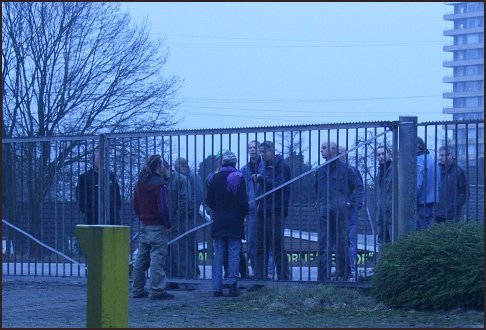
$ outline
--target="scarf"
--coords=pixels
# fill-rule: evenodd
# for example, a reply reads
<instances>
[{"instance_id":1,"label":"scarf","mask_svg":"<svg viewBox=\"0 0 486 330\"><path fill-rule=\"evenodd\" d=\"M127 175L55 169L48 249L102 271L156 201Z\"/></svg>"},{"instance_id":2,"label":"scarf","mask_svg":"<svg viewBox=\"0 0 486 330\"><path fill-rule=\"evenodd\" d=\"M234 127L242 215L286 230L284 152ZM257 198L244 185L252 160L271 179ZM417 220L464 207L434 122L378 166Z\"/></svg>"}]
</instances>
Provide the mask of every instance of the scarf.
<instances>
[{"instance_id":1,"label":"scarf","mask_svg":"<svg viewBox=\"0 0 486 330\"><path fill-rule=\"evenodd\" d=\"M220 168L221 173L222 172L232 172L228 175L227 180L227 184L226 188L228 192L230 192L234 195L236 195L239 187L240 186L243 175L242 173L231 166L224 166Z\"/></svg>"}]
</instances>

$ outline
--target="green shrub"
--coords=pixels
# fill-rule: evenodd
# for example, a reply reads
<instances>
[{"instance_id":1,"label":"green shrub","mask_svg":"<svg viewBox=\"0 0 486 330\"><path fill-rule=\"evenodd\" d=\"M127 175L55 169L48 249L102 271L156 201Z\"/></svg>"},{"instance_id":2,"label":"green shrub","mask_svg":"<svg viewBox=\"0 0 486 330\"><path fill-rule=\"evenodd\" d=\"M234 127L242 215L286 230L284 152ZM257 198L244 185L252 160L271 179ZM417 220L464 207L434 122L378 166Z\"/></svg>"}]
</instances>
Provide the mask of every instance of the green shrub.
<instances>
[{"instance_id":1,"label":"green shrub","mask_svg":"<svg viewBox=\"0 0 486 330\"><path fill-rule=\"evenodd\" d=\"M374 270L371 293L379 301L388 306L393 308L423 310L448 310L456 308L475 309L483 309L484 303L484 226L471 223L448 223L435 225L430 228L408 234L395 243L384 246L378 263Z\"/></svg>"}]
</instances>

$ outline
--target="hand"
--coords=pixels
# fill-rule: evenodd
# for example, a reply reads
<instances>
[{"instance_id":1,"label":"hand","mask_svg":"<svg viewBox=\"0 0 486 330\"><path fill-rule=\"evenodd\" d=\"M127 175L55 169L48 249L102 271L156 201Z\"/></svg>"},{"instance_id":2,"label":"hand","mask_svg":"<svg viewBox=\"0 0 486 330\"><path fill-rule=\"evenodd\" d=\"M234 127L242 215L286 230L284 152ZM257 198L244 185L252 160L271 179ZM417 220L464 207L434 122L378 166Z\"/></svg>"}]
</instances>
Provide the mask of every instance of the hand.
<instances>
[{"instance_id":1,"label":"hand","mask_svg":"<svg viewBox=\"0 0 486 330\"><path fill-rule=\"evenodd\" d=\"M253 181L256 182L258 181L259 174L253 174L252 177Z\"/></svg>"}]
</instances>

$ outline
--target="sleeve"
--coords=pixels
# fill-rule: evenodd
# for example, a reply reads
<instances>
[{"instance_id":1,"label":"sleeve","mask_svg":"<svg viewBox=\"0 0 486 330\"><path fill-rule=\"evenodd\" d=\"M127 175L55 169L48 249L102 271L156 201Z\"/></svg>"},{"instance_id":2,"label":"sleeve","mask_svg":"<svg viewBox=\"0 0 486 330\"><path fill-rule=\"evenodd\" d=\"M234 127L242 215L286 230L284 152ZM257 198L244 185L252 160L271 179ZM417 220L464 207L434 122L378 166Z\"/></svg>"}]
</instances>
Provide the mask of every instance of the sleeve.
<instances>
[{"instance_id":1,"label":"sleeve","mask_svg":"<svg viewBox=\"0 0 486 330\"><path fill-rule=\"evenodd\" d=\"M468 190L468 184L467 179L464 172L461 168L459 168L457 182L458 182L458 186L457 188L458 190L456 199L457 207L461 207L466 203L469 191Z\"/></svg>"},{"instance_id":2,"label":"sleeve","mask_svg":"<svg viewBox=\"0 0 486 330\"><path fill-rule=\"evenodd\" d=\"M86 182L85 175L80 175L78 178L78 184L76 187L76 195L80 211L80 212L85 213L86 205Z\"/></svg>"},{"instance_id":3,"label":"sleeve","mask_svg":"<svg viewBox=\"0 0 486 330\"><path fill-rule=\"evenodd\" d=\"M249 200L246 185L246 181L244 177L242 175L240 185L238 188L238 202L240 207L241 213L245 216L249 214Z\"/></svg>"},{"instance_id":4,"label":"sleeve","mask_svg":"<svg viewBox=\"0 0 486 330\"><path fill-rule=\"evenodd\" d=\"M422 186L424 181L425 159L422 154L422 156L417 157L417 196L420 196L422 191Z\"/></svg>"},{"instance_id":5,"label":"sleeve","mask_svg":"<svg viewBox=\"0 0 486 330\"><path fill-rule=\"evenodd\" d=\"M205 200L206 204L209 208L214 210L215 202L214 191L213 184L212 180L208 180L207 183L208 188L207 191Z\"/></svg>"},{"instance_id":6,"label":"sleeve","mask_svg":"<svg viewBox=\"0 0 486 330\"><path fill-rule=\"evenodd\" d=\"M358 209L362 208L364 204L364 191L363 180L361 175L358 169L354 169L350 167L348 169L349 182L350 184L349 188L351 192L351 201L352 205Z\"/></svg>"},{"instance_id":7,"label":"sleeve","mask_svg":"<svg viewBox=\"0 0 486 330\"><path fill-rule=\"evenodd\" d=\"M158 208L161 217L164 223L164 226L168 229L172 228L171 227L170 208L169 210L168 195L167 188L165 185L161 187L159 191Z\"/></svg>"},{"instance_id":8,"label":"sleeve","mask_svg":"<svg viewBox=\"0 0 486 330\"><path fill-rule=\"evenodd\" d=\"M118 210L121 208L122 201L121 194L121 190L119 185L117 181L114 173L111 174L114 184L114 186L115 192L114 190L115 205Z\"/></svg>"},{"instance_id":9,"label":"sleeve","mask_svg":"<svg viewBox=\"0 0 486 330\"><path fill-rule=\"evenodd\" d=\"M139 218L140 216L140 212L139 201L138 194L136 190L134 190L133 195L133 207L134 211Z\"/></svg>"}]
</instances>

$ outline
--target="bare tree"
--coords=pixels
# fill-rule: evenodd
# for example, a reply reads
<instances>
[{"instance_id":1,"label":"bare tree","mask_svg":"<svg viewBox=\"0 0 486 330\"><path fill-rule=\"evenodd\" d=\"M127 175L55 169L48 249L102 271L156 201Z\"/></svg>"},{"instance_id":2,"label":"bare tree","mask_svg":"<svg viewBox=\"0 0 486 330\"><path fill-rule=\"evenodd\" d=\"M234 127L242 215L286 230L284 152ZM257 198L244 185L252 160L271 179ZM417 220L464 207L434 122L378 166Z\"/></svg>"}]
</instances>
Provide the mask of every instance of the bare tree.
<instances>
[{"instance_id":1,"label":"bare tree","mask_svg":"<svg viewBox=\"0 0 486 330\"><path fill-rule=\"evenodd\" d=\"M5 143L1 154L8 163L2 162L2 189L4 198L7 185L20 176L27 178L26 194L29 200L30 225L35 236L40 234L40 210L42 202L53 182L56 171L77 160L70 154L80 140L65 144L54 155L48 138L57 135L88 135L111 132L123 132L135 130L159 130L174 126L175 95L181 83L177 77L164 77L163 70L168 54L162 47L162 40L152 40L145 25L139 27L132 25L128 13L122 13L118 3L96 2L2 2L2 138L35 137L46 138L37 143L27 144L20 151ZM11 218L15 219L16 200L3 198L3 206Z\"/></svg>"}]
</instances>

